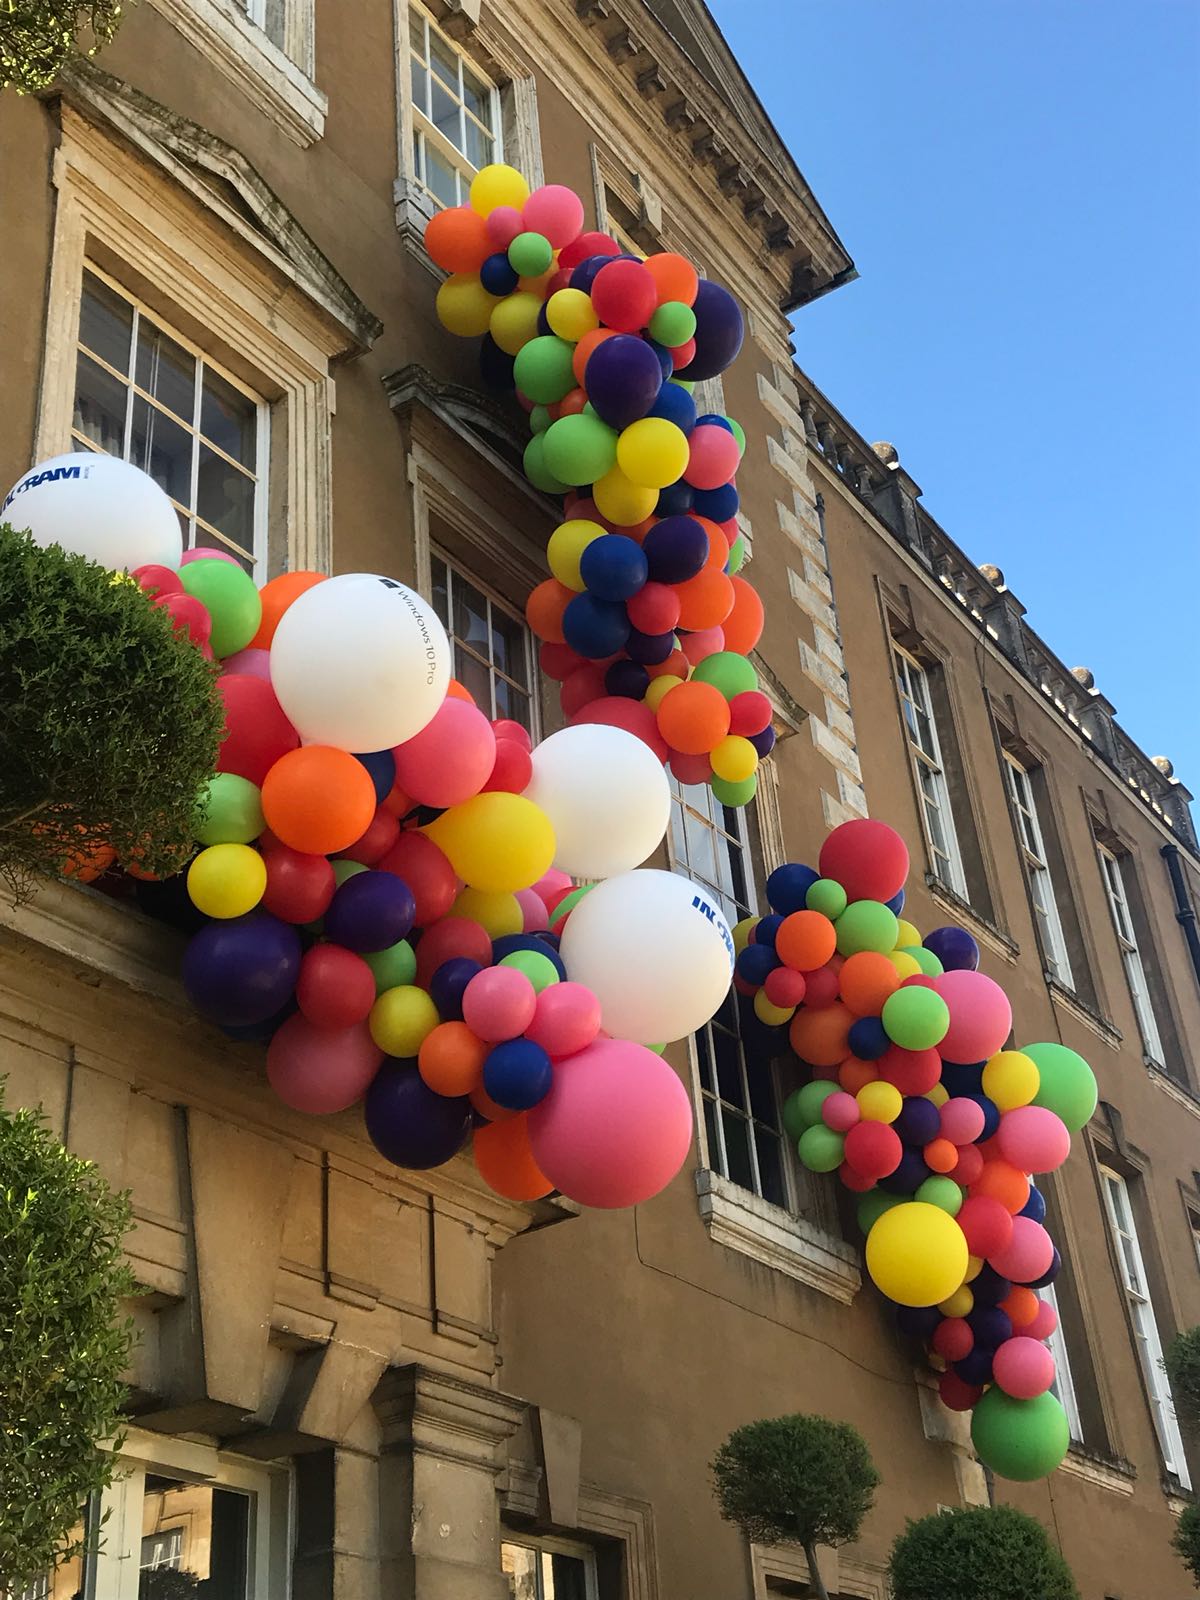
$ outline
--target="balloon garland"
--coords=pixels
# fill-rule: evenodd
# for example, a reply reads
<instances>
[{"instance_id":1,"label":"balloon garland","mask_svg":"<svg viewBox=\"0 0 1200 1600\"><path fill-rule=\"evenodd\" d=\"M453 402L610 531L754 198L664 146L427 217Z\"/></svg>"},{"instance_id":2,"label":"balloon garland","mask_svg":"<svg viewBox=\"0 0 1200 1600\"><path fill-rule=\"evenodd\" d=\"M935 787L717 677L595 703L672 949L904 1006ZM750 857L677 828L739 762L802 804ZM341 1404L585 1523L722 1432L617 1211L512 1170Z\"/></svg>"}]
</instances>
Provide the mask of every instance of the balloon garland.
<instances>
[{"instance_id":1,"label":"balloon garland","mask_svg":"<svg viewBox=\"0 0 1200 1600\"><path fill-rule=\"evenodd\" d=\"M1000 1476L1027 1481L1054 1471L1070 1445L1066 1413L1052 1393L1056 1363L1046 1343L1058 1323L1054 1308L1036 1292L1056 1278L1062 1261L1044 1224L1046 1204L1032 1177L1059 1168L1097 1105L1097 1081L1084 1059L1058 1042L1007 1048L1013 1013L1001 986L978 971L979 947L966 929L943 926L924 937L901 917L909 855L901 837L881 822L861 819L834 828L821 849L818 869L793 862L775 869L765 886L771 912L736 925L735 989L753 1001L761 1066L788 1047L809 1077L784 1103L783 1122L808 1170L836 1174L857 1200L869 1276L894 1306L900 1332L923 1341L939 1377L940 1399L953 1410L972 1411L972 1438L979 1457Z\"/></svg>"},{"instance_id":2,"label":"balloon garland","mask_svg":"<svg viewBox=\"0 0 1200 1600\"><path fill-rule=\"evenodd\" d=\"M683 784L709 784L723 805L744 806L755 794L758 764L775 745L770 703L748 658L763 631L763 603L739 572L745 557L735 477L746 439L736 420L696 411L694 384L716 376L735 359L743 339L743 316L732 295L675 252L630 256L610 234L584 231L584 204L571 189L549 184L532 193L516 169L496 164L480 171L471 184L469 205L439 211L424 235L431 259L450 274L437 295L437 315L450 333L481 338L480 375L491 390L515 395L529 415L531 437L524 453L524 471L536 488L564 498L564 517L547 542L550 576L530 594L526 618L540 641L542 671L559 683L562 711L573 723L612 723L641 737Z\"/></svg>"}]
</instances>

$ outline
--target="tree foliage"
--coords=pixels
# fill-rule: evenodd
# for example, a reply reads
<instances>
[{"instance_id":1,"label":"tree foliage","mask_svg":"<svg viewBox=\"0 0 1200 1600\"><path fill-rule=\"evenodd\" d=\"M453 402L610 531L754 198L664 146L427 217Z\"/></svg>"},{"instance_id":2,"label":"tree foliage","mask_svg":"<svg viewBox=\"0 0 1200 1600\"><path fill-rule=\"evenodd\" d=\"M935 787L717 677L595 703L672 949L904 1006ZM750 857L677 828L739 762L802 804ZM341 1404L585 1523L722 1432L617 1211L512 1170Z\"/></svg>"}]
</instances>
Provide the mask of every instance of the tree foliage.
<instances>
[{"instance_id":1,"label":"tree foliage","mask_svg":"<svg viewBox=\"0 0 1200 1600\"><path fill-rule=\"evenodd\" d=\"M120 1314L119 1300L134 1291L134 1280L121 1254L130 1213L127 1195L114 1193L93 1165L71 1155L45 1128L41 1113L0 1107L0 1423L0 1591L15 1591L81 1547L72 1535L86 1499L112 1481L116 1454L96 1448L119 1435L125 1388L122 1380L133 1346L133 1322Z\"/></svg>"},{"instance_id":2,"label":"tree foliage","mask_svg":"<svg viewBox=\"0 0 1200 1600\"><path fill-rule=\"evenodd\" d=\"M893 1545L890 1564L893 1600L1079 1600L1078 1591L1068 1566L1038 1521L1013 1507L1002 1505L992 1508L958 1508L911 1521Z\"/></svg>"},{"instance_id":3,"label":"tree foliage","mask_svg":"<svg viewBox=\"0 0 1200 1600\"><path fill-rule=\"evenodd\" d=\"M215 684L216 670L133 581L56 546L41 549L26 535L0 523L0 874L19 897L29 892L36 874L65 874L111 851L159 876L179 870L192 848L193 805L215 767L224 714Z\"/></svg>"},{"instance_id":4,"label":"tree foliage","mask_svg":"<svg viewBox=\"0 0 1200 1600\"><path fill-rule=\"evenodd\" d=\"M88 56L113 39L122 17L121 0L89 0L82 4L69 0L0 0L0 90L12 86L19 93L32 93L48 87L79 48L78 36L89 33L92 41L83 47Z\"/></svg>"},{"instance_id":5,"label":"tree foliage","mask_svg":"<svg viewBox=\"0 0 1200 1600\"><path fill-rule=\"evenodd\" d=\"M1164 1353L1164 1363L1169 1379L1178 1416L1185 1425L1200 1429L1200 1324L1177 1334Z\"/></svg>"},{"instance_id":6,"label":"tree foliage","mask_svg":"<svg viewBox=\"0 0 1200 1600\"><path fill-rule=\"evenodd\" d=\"M1191 1504L1185 1508L1179 1519L1173 1541L1173 1546L1198 1587L1200 1589L1200 1504Z\"/></svg>"}]
</instances>

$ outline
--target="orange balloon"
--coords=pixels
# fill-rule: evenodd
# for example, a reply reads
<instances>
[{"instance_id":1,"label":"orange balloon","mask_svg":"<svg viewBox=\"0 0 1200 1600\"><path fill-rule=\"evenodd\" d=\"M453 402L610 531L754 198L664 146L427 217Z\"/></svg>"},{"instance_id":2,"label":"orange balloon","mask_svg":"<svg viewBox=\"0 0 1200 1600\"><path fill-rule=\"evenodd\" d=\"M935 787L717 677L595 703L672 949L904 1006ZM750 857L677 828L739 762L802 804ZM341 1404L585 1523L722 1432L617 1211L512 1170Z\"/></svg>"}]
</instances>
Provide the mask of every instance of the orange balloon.
<instances>
[{"instance_id":1,"label":"orange balloon","mask_svg":"<svg viewBox=\"0 0 1200 1600\"><path fill-rule=\"evenodd\" d=\"M969 1192L972 1197L985 1196L997 1199L1014 1215L1021 1211L1028 1200L1030 1184L1027 1176L1005 1160L997 1158L986 1162L978 1180L970 1186Z\"/></svg>"},{"instance_id":2,"label":"orange balloon","mask_svg":"<svg viewBox=\"0 0 1200 1600\"><path fill-rule=\"evenodd\" d=\"M530 1146L527 1114L523 1113L508 1120L475 1129L473 1152L477 1168L483 1178L496 1193L515 1201L531 1201L549 1194L554 1187L537 1166Z\"/></svg>"},{"instance_id":3,"label":"orange balloon","mask_svg":"<svg viewBox=\"0 0 1200 1600\"><path fill-rule=\"evenodd\" d=\"M838 1083L845 1092L855 1096L866 1084L879 1080L880 1074L876 1063L864 1061L852 1055L842 1062L838 1070Z\"/></svg>"},{"instance_id":4,"label":"orange balloon","mask_svg":"<svg viewBox=\"0 0 1200 1600\"><path fill-rule=\"evenodd\" d=\"M647 666L646 670L652 679L666 675L676 676L686 681L692 666L682 648L676 648L664 662Z\"/></svg>"},{"instance_id":5,"label":"orange balloon","mask_svg":"<svg viewBox=\"0 0 1200 1600\"><path fill-rule=\"evenodd\" d=\"M714 685L700 682L684 682L669 690L659 706L656 716L658 729L667 744L683 754L698 755L708 753L728 734L730 721L729 703Z\"/></svg>"},{"instance_id":6,"label":"orange balloon","mask_svg":"<svg viewBox=\"0 0 1200 1600\"><path fill-rule=\"evenodd\" d=\"M814 910L803 910L789 914L784 918L776 933L775 950L781 961L800 972L812 972L825 965L836 950L836 930L828 917Z\"/></svg>"},{"instance_id":7,"label":"orange balloon","mask_svg":"<svg viewBox=\"0 0 1200 1600\"><path fill-rule=\"evenodd\" d=\"M446 1021L435 1026L420 1045L418 1056L418 1071L428 1087L440 1095L451 1097L467 1095L482 1083L483 1065L490 1048L462 1021Z\"/></svg>"},{"instance_id":8,"label":"orange balloon","mask_svg":"<svg viewBox=\"0 0 1200 1600\"><path fill-rule=\"evenodd\" d=\"M556 412L558 417L581 413L587 403L587 393L581 386L569 392L558 404L556 408L551 408L552 412Z\"/></svg>"},{"instance_id":9,"label":"orange balloon","mask_svg":"<svg viewBox=\"0 0 1200 1600\"><path fill-rule=\"evenodd\" d=\"M597 328L585 334L577 343L572 358L572 366L574 375L579 385L584 386L587 362L598 345L606 339L615 336L616 330L604 328Z\"/></svg>"},{"instance_id":10,"label":"orange balloon","mask_svg":"<svg viewBox=\"0 0 1200 1600\"><path fill-rule=\"evenodd\" d=\"M688 514L703 527L708 537L708 552L704 566L715 568L719 571L723 570L729 558L729 544L719 524L708 518L692 513Z\"/></svg>"},{"instance_id":11,"label":"orange balloon","mask_svg":"<svg viewBox=\"0 0 1200 1600\"><path fill-rule=\"evenodd\" d=\"M796 1012L789 1027L789 1037L792 1048L801 1059L816 1067L837 1067L851 1054L848 1042L849 1031L855 1019L847 1008L836 1002L831 1005L814 1010L802 1005Z\"/></svg>"},{"instance_id":12,"label":"orange balloon","mask_svg":"<svg viewBox=\"0 0 1200 1600\"><path fill-rule=\"evenodd\" d=\"M416 803L399 785L394 785L392 789L382 803L383 807L398 819L401 819L414 809Z\"/></svg>"},{"instance_id":13,"label":"orange balloon","mask_svg":"<svg viewBox=\"0 0 1200 1600\"><path fill-rule=\"evenodd\" d=\"M325 855L348 848L367 830L376 810L375 788L365 767L351 753L329 746L311 745L288 752L273 764L262 785L262 808L268 826L283 843L303 853Z\"/></svg>"},{"instance_id":14,"label":"orange balloon","mask_svg":"<svg viewBox=\"0 0 1200 1600\"><path fill-rule=\"evenodd\" d=\"M923 1159L932 1172L946 1175L953 1170L958 1161L958 1150L948 1138L938 1137L926 1144L923 1150Z\"/></svg>"},{"instance_id":15,"label":"orange balloon","mask_svg":"<svg viewBox=\"0 0 1200 1600\"><path fill-rule=\"evenodd\" d=\"M680 602L679 626L692 631L698 631L722 625L731 612L735 601L735 592L730 578L717 568L706 566L692 578L676 585L675 590ZM726 639L726 648L733 648Z\"/></svg>"},{"instance_id":16,"label":"orange balloon","mask_svg":"<svg viewBox=\"0 0 1200 1600\"><path fill-rule=\"evenodd\" d=\"M269 649L276 629L284 612L299 596L325 579L325 575L309 571L297 571L282 574L266 583L259 592L262 609L260 625L248 648Z\"/></svg>"},{"instance_id":17,"label":"orange balloon","mask_svg":"<svg viewBox=\"0 0 1200 1600\"><path fill-rule=\"evenodd\" d=\"M654 279L659 305L669 302L680 302L689 306L693 305L698 291L699 275L695 267L682 255L672 252L661 252L648 256L643 264Z\"/></svg>"},{"instance_id":18,"label":"orange balloon","mask_svg":"<svg viewBox=\"0 0 1200 1600\"><path fill-rule=\"evenodd\" d=\"M475 704L474 698L470 691L460 682L456 679L451 679L447 689L447 697L457 698L473 705Z\"/></svg>"},{"instance_id":19,"label":"orange balloon","mask_svg":"<svg viewBox=\"0 0 1200 1600\"><path fill-rule=\"evenodd\" d=\"M765 620L762 600L750 584L740 576L736 575L729 579L734 593L733 605L724 622L727 649L747 656L757 644L762 634Z\"/></svg>"},{"instance_id":20,"label":"orange balloon","mask_svg":"<svg viewBox=\"0 0 1200 1600\"><path fill-rule=\"evenodd\" d=\"M562 618L568 603L575 597L573 592L551 577L538 584L528 597L526 605L526 617L530 627L537 637L548 643L565 644L565 637L562 630Z\"/></svg>"},{"instance_id":21,"label":"orange balloon","mask_svg":"<svg viewBox=\"0 0 1200 1600\"><path fill-rule=\"evenodd\" d=\"M888 957L872 951L864 951L848 956L839 975L839 986L842 1000L856 1016L879 1016L884 1003L891 993L900 986L900 975Z\"/></svg>"},{"instance_id":22,"label":"orange balloon","mask_svg":"<svg viewBox=\"0 0 1200 1600\"><path fill-rule=\"evenodd\" d=\"M61 871L63 876L85 884L95 881L115 862L117 854L115 849L107 844L101 843L74 849L62 862Z\"/></svg>"},{"instance_id":23,"label":"orange balloon","mask_svg":"<svg viewBox=\"0 0 1200 1600\"><path fill-rule=\"evenodd\" d=\"M1039 1297L1033 1289L1022 1285L1013 1287L1005 1298L999 1302L1000 1308L1009 1316L1015 1332L1027 1327L1033 1320L1037 1313L1040 1302Z\"/></svg>"},{"instance_id":24,"label":"orange balloon","mask_svg":"<svg viewBox=\"0 0 1200 1600\"><path fill-rule=\"evenodd\" d=\"M491 1099L481 1083L468 1094L471 1105L480 1114L493 1123L508 1121L521 1114L515 1110L501 1106Z\"/></svg>"},{"instance_id":25,"label":"orange balloon","mask_svg":"<svg viewBox=\"0 0 1200 1600\"><path fill-rule=\"evenodd\" d=\"M469 207L459 206L436 212L427 225L424 240L427 251L433 261L450 273L476 273L493 249L485 219Z\"/></svg>"}]
</instances>

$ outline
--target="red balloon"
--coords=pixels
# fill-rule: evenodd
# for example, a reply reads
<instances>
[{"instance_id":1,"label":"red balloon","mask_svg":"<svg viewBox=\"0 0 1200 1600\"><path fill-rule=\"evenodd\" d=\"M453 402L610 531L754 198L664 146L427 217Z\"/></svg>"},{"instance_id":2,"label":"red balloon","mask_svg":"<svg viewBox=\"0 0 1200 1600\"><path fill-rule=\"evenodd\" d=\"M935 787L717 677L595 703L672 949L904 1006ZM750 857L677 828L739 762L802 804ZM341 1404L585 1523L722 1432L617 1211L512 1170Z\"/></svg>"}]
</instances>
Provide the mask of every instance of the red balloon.
<instances>
[{"instance_id":1,"label":"red balloon","mask_svg":"<svg viewBox=\"0 0 1200 1600\"><path fill-rule=\"evenodd\" d=\"M886 901L894 897L905 884L909 868L909 854L904 841L896 831L884 823L866 818L859 818L842 823L829 834L820 850L819 865L822 877L834 879L842 885L851 901L862 899Z\"/></svg>"},{"instance_id":2,"label":"red balloon","mask_svg":"<svg viewBox=\"0 0 1200 1600\"><path fill-rule=\"evenodd\" d=\"M710 757L706 754L690 755L670 749L669 756L671 773L680 783L688 786L706 784L710 782L713 774ZM753 986L750 992L754 992Z\"/></svg>"},{"instance_id":3,"label":"red balloon","mask_svg":"<svg viewBox=\"0 0 1200 1600\"><path fill-rule=\"evenodd\" d=\"M527 752L532 751L532 741L531 736L527 729L519 723L511 719L497 719L491 723L496 740L507 739L516 743Z\"/></svg>"},{"instance_id":4,"label":"red balloon","mask_svg":"<svg viewBox=\"0 0 1200 1600\"><path fill-rule=\"evenodd\" d=\"M182 581L177 572L170 568L159 564L149 563L132 570L130 575L144 591L152 596L157 595L180 594L184 592Z\"/></svg>"},{"instance_id":5,"label":"red balloon","mask_svg":"<svg viewBox=\"0 0 1200 1600\"><path fill-rule=\"evenodd\" d=\"M989 1196L971 1196L964 1201L956 1217L966 1239L970 1253L981 1258L990 1258L1002 1252L1011 1241L1013 1233L1013 1217L1001 1202Z\"/></svg>"},{"instance_id":6,"label":"red balloon","mask_svg":"<svg viewBox=\"0 0 1200 1600\"><path fill-rule=\"evenodd\" d=\"M532 758L529 750L514 739L498 738L496 744L496 755L491 774L483 786L482 792L495 791L522 793L532 778Z\"/></svg>"},{"instance_id":7,"label":"red balloon","mask_svg":"<svg viewBox=\"0 0 1200 1600\"><path fill-rule=\"evenodd\" d=\"M374 1043L364 1022L347 1029L317 1029L300 1013L288 1018L273 1037L267 1052L267 1076L278 1096L291 1108L311 1114L332 1114L348 1108L362 1098L383 1061L383 1053Z\"/></svg>"},{"instance_id":8,"label":"red balloon","mask_svg":"<svg viewBox=\"0 0 1200 1600\"><path fill-rule=\"evenodd\" d=\"M549 678L555 681L562 682L577 668L586 664L585 659L567 645L547 642L542 642L539 647L539 664L542 672Z\"/></svg>"},{"instance_id":9,"label":"red balloon","mask_svg":"<svg viewBox=\"0 0 1200 1600\"><path fill-rule=\"evenodd\" d=\"M342 1029L351 1027L367 1018L376 998L375 975L362 957L339 945L326 943L313 946L302 958L296 989L296 999L300 1010L315 1027L326 1029Z\"/></svg>"},{"instance_id":10,"label":"red balloon","mask_svg":"<svg viewBox=\"0 0 1200 1600\"><path fill-rule=\"evenodd\" d=\"M974 1347L975 1340L973 1331L965 1319L957 1317L950 1317L943 1320L934 1331L930 1343L933 1350L948 1361L962 1360Z\"/></svg>"},{"instance_id":11,"label":"red balloon","mask_svg":"<svg viewBox=\"0 0 1200 1600\"><path fill-rule=\"evenodd\" d=\"M678 622L680 613L680 604L678 596L672 585L648 581L639 592L625 602L630 622L634 628L648 635L660 635L672 631Z\"/></svg>"},{"instance_id":12,"label":"red balloon","mask_svg":"<svg viewBox=\"0 0 1200 1600\"><path fill-rule=\"evenodd\" d=\"M160 594L153 603L169 613L176 631L185 633L197 644L208 642L212 631L212 618L206 606L196 597L187 593L168 592Z\"/></svg>"},{"instance_id":13,"label":"red balloon","mask_svg":"<svg viewBox=\"0 0 1200 1600\"><path fill-rule=\"evenodd\" d=\"M899 1136L891 1125L880 1122L863 1120L852 1127L846 1135L844 1154L846 1163L858 1174L876 1181L895 1172L901 1161L904 1147Z\"/></svg>"},{"instance_id":14,"label":"red balloon","mask_svg":"<svg viewBox=\"0 0 1200 1600\"><path fill-rule=\"evenodd\" d=\"M606 328L629 334L637 333L647 325L657 306L657 288L653 277L641 262L616 259L599 270L594 279L590 290L594 310Z\"/></svg>"},{"instance_id":15,"label":"red balloon","mask_svg":"<svg viewBox=\"0 0 1200 1600\"><path fill-rule=\"evenodd\" d=\"M838 969L827 963L824 967L805 974L806 981L805 1004L807 1008L822 1009L834 1003L839 998L839 986Z\"/></svg>"},{"instance_id":16,"label":"red balloon","mask_svg":"<svg viewBox=\"0 0 1200 1600\"><path fill-rule=\"evenodd\" d=\"M748 737L762 732L769 726L772 716L772 705L767 695L757 690L748 690L734 695L730 702L730 733Z\"/></svg>"},{"instance_id":17,"label":"red balloon","mask_svg":"<svg viewBox=\"0 0 1200 1600\"><path fill-rule=\"evenodd\" d=\"M564 268L573 268L589 257L597 255L614 256L621 254L621 246L610 234L595 231L581 233L576 239L564 246L559 255L559 267Z\"/></svg>"},{"instance_id":18,"label":"red balloon","mask_svg":"<svg viewBox=\"0 0 1200 1600\"><path fill-rule=\"evenodd\" d=\"M623 697L605 697L593 701L569 718L572 726L584 723L600 724L622 728L638 737L652 749L659 760L665 763L668 757L668 747L659 732L654 712L643 703Z\"/></svg>"},{"instance_id":19,"label":"red balloon","mask_svg":"<svg viewBox=\"0 0 1200 1600\"><path fill-rule=\"evenodd\" d=\"M390 872L403 879L413 894L415 905L415 925L426 929L447 915L459 891L459 881L448 859L438 845L425 834L415 831L402 831L392 847L376 864L382 870Z\"/></svg>"},{"instance_id":20,"label":"red balloon","mask_svg":"<svg viewBox=\"0 0 1200 1600\"><path fill-rule=\"evenodd\" d=\"M563 681L560 691L560 702L564 715L571 718L590 704L605 696L605 668L598 663L588 662L575 670Z\"/></svg>"},{"instance_id":21,"label":"red balloon","mask_svg":"<svg viewBox=\"0 0 1200 1600\"><path fill-rule=\"evenodd\" d=\"M261 787L270 769L281 756L300 747L299 735L285 715L270 685L261 679L244 674L229 674L218 678L217 689L225 704L226 733L218 753L217 770L241 776Z\"/></svg>"},{"instance_id":22,"label":"red balloon","mask_svg":"<svg viewBox=\"0 0 1200 1600\"><path fill-rule=\"evenodd\" d=\"M878 1061L880 1075L907 1096L926 1095L941 1079L941 1058L935 1049L909 1051L893 1044Z\"/></svg>"},{"instance_id":23,"label":"red balloon","mask_svg":"<svg viewBox=\"0 0 1200 1600\"><path fill-rule=\"evenodd\" d=\"M394 846L399 834L399 823L395 815L381 803L368 827L356 842L344 851L338 853L339 858L353 861L369 866L375 865Z\"/></svg>"},{"instance_id":24,"label":"red balloon","mask_svg":"<svg viewBox=\"0 0 1200 1600\"><path fill-rule=\"evenodd\" d=\"M941 1401L949 1409L965 1412L971 1410L978 1402L984 1392L982 1386L969 1385L954 1372L948 1371L941 1375L938 1386Z\"/></svg>"},{"instance_id":25,"label":"red balloon","mask_svg":"<svg viewBox=\"0 0 1200 1600\"><path fill-rule=\"evenodd\" d=\"M852 1192L859 1193L864 1193L875 1187L875 1180L864 1177L854 1171L844 1160L838 1170L839 1177L843 1185Z\"/></svg>"},{"instance_id":26,"label":"red balloon","mask_svg":"<svg viewBox=\"0 0 1200 1600\"><path fill-rule=\"evenodd\" d=\"M976 1145L959 1146L958 1162L948 1175L963 1187L967 1187L975 1183L982 1173L984 1165L983 1154Z\"/></svg>"},{"instance_id":27,"label":"red balloon","mask_svg":"<svg viewBox=\"0 0 1200 1600\"><path fill-rule=\"evenodd\" d=\"M490 965L492 958L492 940L482 925L472 919L455 916L445 916L426 928L417 946L417 983L426 989L433 975L444 962L456 957L467 957L485 967Z\"/></svg>"},{"instance_id":28,"label":"red balloon","mask_svg":"<svg viewBox=\"0 0 1200 1600\"><path fill-rule=\"evenodd\" d=\"M327 910L337 886L333 867L324 856L303 853L277 842L262 853L267 875L267 885L260 903L261 908L288 923L300 925L316 921Z\"/></svg>"}]
</instances>

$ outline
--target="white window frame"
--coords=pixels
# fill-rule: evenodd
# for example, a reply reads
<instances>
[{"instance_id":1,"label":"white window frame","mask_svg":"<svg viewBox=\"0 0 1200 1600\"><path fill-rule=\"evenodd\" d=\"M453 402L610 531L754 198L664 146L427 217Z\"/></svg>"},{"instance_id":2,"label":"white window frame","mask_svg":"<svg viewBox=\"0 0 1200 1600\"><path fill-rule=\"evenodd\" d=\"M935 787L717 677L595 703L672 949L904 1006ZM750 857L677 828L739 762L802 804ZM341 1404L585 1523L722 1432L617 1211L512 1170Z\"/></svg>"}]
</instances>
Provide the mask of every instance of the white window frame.
<instances>
[{"instance_id":1,"label":"white window frame","mask_svg":"<svg viewBox=\"0 0 1200 1600\"><path fill-rule=\"evenodd\" d=\"M481 708L491 720L501 715L496 704L496 680L498 676L527 697L529 703L530 735L535 744L540 737L539 668L534 637L520 610L438 544L431 543L429 549L430 585L429 593L433 593L433 563L440 562L448 574L448 615L443 621L452 651L452 663L460 649L488 670L491 693L491 705ZM486 659L476 647L458 638L453 629L453 586L456 578L468 583L485 597L488 608L489 649ZM524 648L527 682L524 687L495 663L491 646L491 616L493 609L500 611L520 628Z\"/></svg>"},{"instance_id":2,"label":"white window frame","mask_svg":"<svg viewBox=\"0 0 1200 1600\"><path fill-rule=\"evenodd\" d=\"M585 1600L599 1600L599 1586L595 1550L589 1545L548 1536L520 1534L508 1529L502 1529L501 1550L512 1547L534 1552L539 1556L536 1600L556 1600L551 1575L547 1570L548 1559L556 1554L569 1557L580 1562L584 1572Z\"/></svg>"},{"instance_id":3,"label":"white window frame","mask_svg":"<svg viewBox=\"0 0 1200 1600\"><path fill-rule=\"evenodd\" d=\"M1067 1345L1062 1325L1060 1309L1054 1285L1050 1283L1035 1292L1054 1310L1057 1321L1054 1330L1046 1342L1055 1363L1055 1379L1050 1391L1062 1404L1068 1420L1071 1442L1083 1443L1083 1430Z\"/></svg>"},{"instance_id":4,"label":"white window frame","mask_svg":"<svg viewBox=\"0 0 1200 1600\"><path fill-rule=\"evenodd\" d=\"M1191 1481L1169 1382L1163 1366L1163 1353L1127 1182L1120 1174L1101 1164L1099 1172L1106 1214L1109 1222L1121 1286L1124 1293L1138 1355L1151 1404L1151 1412L1164 1463L1186 1489L1190 1489Z\"/></svg>"},{"instance_id":5,"label":"white window frame","mask_svg":"<svg viewBox=\"0 0 1200 1600\"><path fill-rule=\"evenodd\" d=\"M1007 786L1014 811L1018 846L1021 850L1035 915L1035 923L1044 961L1054 979L1069 990L1074 988L1073 976L1031 777L1027 768L1009 751L1003 750L1003 761Z\"/></svg>"},{"instance_id":6,"label":"white window frame","mask_svg":"<svg viewBox=\"0 0 1200 1600\"><path fill-rule=\"evenodd\" d=\"M426 70L433 77L433 65L430 38L435 34L455 57L458 65L457 103L464 145L467 118L473 120L494 142L493 162L504 162L503 118L500 88L465 48L441 29L430 12L415 0L408 0L410 28L417 21L424 28ZM412 137L409 153L410 172L433 209L440 209L447 203L437 196L426 180L425 148L428 143L457 174L456 204L466 205L471 180L477 170L463 150L437 128L427 113L411 99ZM490 130L466 108L463 68L466 64L487 90L492 124ZM411 33L405 37L405 49L409 62L409 87L411 96Z\"/></svg>"},{"instance_id":7,"label":"white window frame","mask_svg":"<svg viewBox=\"0 0 1200 1600\"><path fill-rule=\"evenodd\" d=\"M1130 995L1142 1038L1145 1055L1158 1066L1165 1067L1165 1054L1134 926L1124 874L1124 858L1103 844L1096 844L1103 879L1106 888L1114 930L1120 950Z\"/></svg>"},{"instance_id":8,"label":"white window frame","mask_svg":"<svg viewBox=\"0 0 1200 1600\"><path fill-rule=\"evenodd\" d=\"M892 646L904 734L908 743L921 820L933 874L963 901L969 900L964 866L952 809L927 671L919 661L893 639ZM928 734L927 744L921 741L916 731L923 719Z\"/></svg>"}]
</instances>

